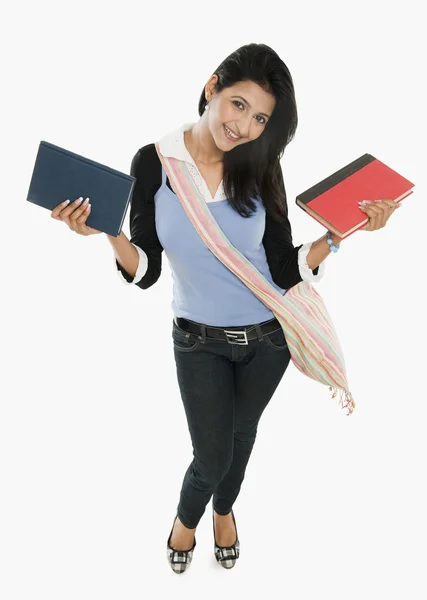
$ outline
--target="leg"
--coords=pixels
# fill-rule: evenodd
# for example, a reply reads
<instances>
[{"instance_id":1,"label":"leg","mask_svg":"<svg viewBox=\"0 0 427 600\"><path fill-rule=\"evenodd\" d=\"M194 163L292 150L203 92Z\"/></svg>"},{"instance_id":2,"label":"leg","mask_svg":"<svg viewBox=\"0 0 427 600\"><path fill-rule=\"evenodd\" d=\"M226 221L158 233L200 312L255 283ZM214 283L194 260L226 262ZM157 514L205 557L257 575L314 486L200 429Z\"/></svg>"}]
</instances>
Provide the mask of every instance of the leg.
<instances>
[{"instance_id":1,"label":"leg","mask_svg":"<svg viewBox=\"0 0 427 600\"><path fill-rule=\"evenodd\" d=\"M235 414L233 459L229 470L216 489L213 500L214 510L220 515L228 515L239 493L255 440L259 421L263 412L273 395L287 368L291 358L282 330L268 334L268 340L265 335L263 341L258 341L254 346L254 351L240 361L235 363Z\"/></svg>"},{"instance_id":2,"label":"leg","mask_svg":"<svg viewBox=\"0 0 427 600\"><path fill-rule=\"evenodd\" d=\"M230 467L233 449L234 393L234 379L233 366L227 355L229 351L226 344L196 344L192 350L194 342L179 337L179 333L175 332L174 337L176 343L174 349L177 368L177 376L193 448L193 459L184 476L177 512L179 519L184 526L191 529L196 527L216 487Z\"/></svg>"}]
</instances>

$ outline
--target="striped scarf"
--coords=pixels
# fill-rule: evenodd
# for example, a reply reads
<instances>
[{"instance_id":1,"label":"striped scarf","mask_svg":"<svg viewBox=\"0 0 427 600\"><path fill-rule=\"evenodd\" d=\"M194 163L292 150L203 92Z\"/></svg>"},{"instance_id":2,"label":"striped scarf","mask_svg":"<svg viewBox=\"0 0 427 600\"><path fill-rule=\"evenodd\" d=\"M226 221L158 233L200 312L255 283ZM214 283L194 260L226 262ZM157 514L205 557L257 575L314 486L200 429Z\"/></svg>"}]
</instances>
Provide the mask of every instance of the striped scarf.
<instances>
[{"instance_id":1,"label":"striped scarf","mask_svg":"<svg viewBox=\"0 0 427 600\"><path fill-rule=\"evenodd\" d=\"M203 241L216 257L228 268L272 311L282 327L292 360L297 369L310 378L328 386L334 399L339 393L339 403L341 407L348 410L347 416L351 414L355 408L355 403L349 390L343 353L333 324L321 296L310 282L303 281L293 286L282 295L267 280L230 242L218 225L194 182L186 162L161 155L158 142L155 147L173 189L180 201L188 217Z\"/></svg>"}]
</instances>

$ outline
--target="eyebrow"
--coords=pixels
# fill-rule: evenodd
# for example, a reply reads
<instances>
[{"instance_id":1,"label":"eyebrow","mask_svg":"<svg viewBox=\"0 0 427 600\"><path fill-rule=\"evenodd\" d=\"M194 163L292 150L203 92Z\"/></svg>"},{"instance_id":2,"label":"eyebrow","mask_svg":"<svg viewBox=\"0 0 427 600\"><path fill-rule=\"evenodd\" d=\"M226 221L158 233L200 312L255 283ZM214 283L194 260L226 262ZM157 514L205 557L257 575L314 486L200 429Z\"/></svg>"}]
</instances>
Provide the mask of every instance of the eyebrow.
<instances>
[{"instance_id":1,"label":"eyebrow","mask_svg":"<svg viewBox=\"0 0 427 600\"><path fill-rule=\"evenodd\" d=\"M247 100L241 96L232 96L232 98L241 98L250 108L251 106ZM267 117L268 119L271 116L265 113L260 113L258 114L263 115Z\"/></svg>"}]
</instances>

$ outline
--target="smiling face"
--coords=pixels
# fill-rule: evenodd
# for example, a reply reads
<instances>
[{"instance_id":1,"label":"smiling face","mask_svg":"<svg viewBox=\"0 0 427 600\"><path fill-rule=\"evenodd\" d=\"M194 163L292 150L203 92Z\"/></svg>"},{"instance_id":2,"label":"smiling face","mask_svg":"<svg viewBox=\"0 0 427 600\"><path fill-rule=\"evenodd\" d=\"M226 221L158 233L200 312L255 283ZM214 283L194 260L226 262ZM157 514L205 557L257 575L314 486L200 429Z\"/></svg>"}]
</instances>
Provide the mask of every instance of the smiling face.
<instances>
[{"instance_id":1,"label":"smiling face","mask_svg":"<svg viewBox=\"0 0 427 600\"><path fill-rule=\"evenodd\" d=\"M241 81L230 87L224 89L214 94L214 86L217 80L217 76L213 75L205 88L205 95L209 102L208 119L209 129L217 147L224 152L228 151L238 145L253 141L261 135L274 109L276 102L275 97L263 89L257 84L251 81ZM239 136L237 140L231 134L227 133L227 128Z\"/></svg>"}]
</instances>

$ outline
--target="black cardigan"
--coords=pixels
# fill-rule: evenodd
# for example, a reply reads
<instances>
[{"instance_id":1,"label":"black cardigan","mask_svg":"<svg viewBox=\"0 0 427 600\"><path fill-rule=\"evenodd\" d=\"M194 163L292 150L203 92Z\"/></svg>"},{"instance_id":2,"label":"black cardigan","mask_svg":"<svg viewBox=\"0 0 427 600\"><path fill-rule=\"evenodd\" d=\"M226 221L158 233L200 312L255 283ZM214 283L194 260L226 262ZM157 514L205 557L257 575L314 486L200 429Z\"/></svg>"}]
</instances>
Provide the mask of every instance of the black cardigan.
<instances>
[{"instance_id":1,"label":"black cardigan","mask_svg":"<svg viewBox=\"0 0 427 600\"><path fill-rule=\"evenodd\" d=\"M161 273L163 248L158 238L155 223L155 205L154 196L161 185L162 179L162 166L153 142L140 148L132 159L130 174L136 178L130 209L130 241L144 251L148 258L148 268L141 280L135 284L142 289L146 289L152 286L159 278ZM263 240L267 260L274 283L284 289L288 289L303 280L300 273L298 263L298 252L302 245L294 247L292 241L291 226L288 219L280 224L266 213L266 222ZM116 258L116 265L127 282L132 282L133 278L120 264ZM319 266L312 271L317 276ZM168 178L166 184L173 191Z\"/></svg>"}]
</instances>

